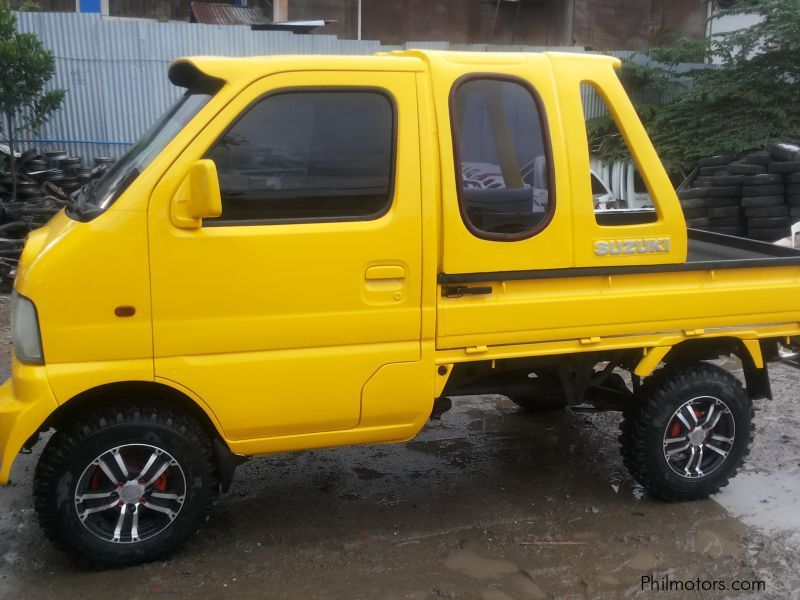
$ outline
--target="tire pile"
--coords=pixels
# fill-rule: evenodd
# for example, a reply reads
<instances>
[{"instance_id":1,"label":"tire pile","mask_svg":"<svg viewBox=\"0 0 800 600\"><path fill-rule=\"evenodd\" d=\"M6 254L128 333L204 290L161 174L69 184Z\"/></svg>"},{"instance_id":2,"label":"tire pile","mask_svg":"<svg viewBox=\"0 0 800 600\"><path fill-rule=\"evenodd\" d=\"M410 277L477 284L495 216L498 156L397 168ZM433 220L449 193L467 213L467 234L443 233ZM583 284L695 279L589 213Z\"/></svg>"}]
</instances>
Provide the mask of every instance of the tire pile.
<instances>
[{"instance_id":1,"label":"tire pile","mask_svg":"<svg viewBox=\"0 0 800 600\"><path fill-rule=\"evenodd\" d=\"M0 152L0 292L10 292L21 251L28 233L44 224L67 204L68 196L83 185L100 176L108 166L114 162L114 158L96 157L94 166L84 166L81 157L72 157L62 150L51 150L41 153L35 148L21 154L17 159L17 201L11 202L12 179L8 167L8 155Z\"/></svg>"},{"instance_id":2,"label":"tire pile","mask_svg":"<svg viewBox=\"0 0 800 600\"><path fill-rule=\"evenodd\" d=\"M789 236L791 224L800 220L800 143L793 141L768 144L765 151L751 152L737 160L729 156L715 156L698 160L697 177L693 180L690 188L677 192L689 227L770 242Z\"/></svg>"}]
</instances>

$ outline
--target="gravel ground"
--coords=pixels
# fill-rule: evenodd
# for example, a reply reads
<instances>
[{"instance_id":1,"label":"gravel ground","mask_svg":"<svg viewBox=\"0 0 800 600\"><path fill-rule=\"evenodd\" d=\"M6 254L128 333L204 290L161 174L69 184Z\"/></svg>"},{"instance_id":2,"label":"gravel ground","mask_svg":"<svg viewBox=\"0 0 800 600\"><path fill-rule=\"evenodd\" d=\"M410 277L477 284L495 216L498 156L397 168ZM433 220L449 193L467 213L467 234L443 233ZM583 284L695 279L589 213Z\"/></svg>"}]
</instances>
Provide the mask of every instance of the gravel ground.
<instances>
[{"instance_id":1,"label":"gravel ground","mask_svg":"<svg viewBox=\"0 0 800 600\"><path fill-rule=\"evenodd\" d=\"M353 598L422 599L455 598L493 600L554 598L697 597L800 598L800 400L796 391L800 374L782 366L773 367L774 402L758 402L756 443L744 471L716 499L671 505L651 499L624 471L616 444L618 414L585 415L565 411L534 417L520 412L502 396L472 396L455 399L454 408L409 443L284 454L254 459L239 469L232 491L219 500L214 518L201 535L168 561L112 571L92 572L80 569L43 539L32 510L31 476L43 443L15 463L13 484L0 490L0 598L196 598ZM655 580L716 581L725 583L727 590L669 593L641 589L643 576ZM0 358L3 378L8 376L7 298L0 296ZM730 590L734 582L764 581L765 590L757 593Z\"/></svg>"}]
</instances>

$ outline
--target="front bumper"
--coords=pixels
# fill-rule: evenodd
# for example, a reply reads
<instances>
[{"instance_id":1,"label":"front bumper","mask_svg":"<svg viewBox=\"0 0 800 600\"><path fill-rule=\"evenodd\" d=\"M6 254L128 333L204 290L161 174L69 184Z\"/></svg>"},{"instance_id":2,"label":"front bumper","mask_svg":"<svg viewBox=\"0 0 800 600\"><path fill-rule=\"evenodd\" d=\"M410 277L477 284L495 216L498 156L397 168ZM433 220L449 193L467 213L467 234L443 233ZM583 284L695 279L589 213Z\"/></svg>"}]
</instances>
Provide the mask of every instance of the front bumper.
<instances>
[{"instance_id":1,"label":"front bumper","mask_svg":"<svg viewBox=\"0 0 800 600\"><path fill-rule=\"evenodd\" d=\"M25 442L38 431L46 419L58 406L48 382L45 367L41 365L24 365L13 359L12 364L12 378L0 386L0 486L9 482L11 468L16 457Z\"/></svg>"}]
</instances>

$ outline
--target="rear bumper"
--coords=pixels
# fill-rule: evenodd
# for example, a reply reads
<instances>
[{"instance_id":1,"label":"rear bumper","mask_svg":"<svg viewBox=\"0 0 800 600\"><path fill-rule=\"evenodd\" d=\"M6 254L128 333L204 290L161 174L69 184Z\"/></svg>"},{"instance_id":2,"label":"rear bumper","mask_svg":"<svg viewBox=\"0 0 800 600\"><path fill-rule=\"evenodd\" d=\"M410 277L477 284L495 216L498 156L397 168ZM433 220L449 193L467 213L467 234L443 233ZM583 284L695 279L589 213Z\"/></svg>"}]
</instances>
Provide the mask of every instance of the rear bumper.
<instances>
[{"instance_id":1,"label":"rear bumper","mask_svg":"<svg viewBox=\"0 0 800 600\"><path fill-rule=\"evenodd\" d=\"M13 377L0 386L0 486L9 482L11 468L16 457L23 445L33 434L37 432L48 416L58 407L48 382L44 366L36 366L22 365L14 359L12 369Z\"/></svg>"}]
</instances>

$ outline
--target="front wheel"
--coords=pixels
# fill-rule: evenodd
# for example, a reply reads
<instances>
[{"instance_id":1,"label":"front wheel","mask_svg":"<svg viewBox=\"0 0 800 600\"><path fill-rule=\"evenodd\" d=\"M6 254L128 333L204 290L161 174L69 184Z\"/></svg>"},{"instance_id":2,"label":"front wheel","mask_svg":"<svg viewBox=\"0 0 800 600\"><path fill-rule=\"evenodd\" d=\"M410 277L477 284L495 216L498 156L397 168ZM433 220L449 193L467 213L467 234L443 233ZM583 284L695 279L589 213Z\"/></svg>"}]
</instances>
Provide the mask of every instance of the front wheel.
<instances>
[{"instance_id":1,"label":"front wheel","mask_svg":"<svg viewBox=\"0 0 800 600\"><path fill-rule=\"evenodd\" d=\"M180 414L162 407L125 405L104 408L80 417L55 433L47 445L37 466L34 483L34 496L37 515L46 536L60 548L83 563L95 567L122 566L158 559L175 550L197 531L206 519L217 488L216 475L210 438L197 423Z\"/></svg>"},{"instance_id":2,"label":"front wheel","mask_svg":"<svg viewBox=\"0 0 800 600\"><path fill-rule=\"evenodd\" d=\"M726 485L739 468L748 452L752 436L752 404L739 381L727 371L708 363L699 363L676 369L666 368L644 385L637 400L624 414L620 437L624 462L632 476L654 496L667 501L692 500L706 498Z\"/></svg>"}]
</instances>

